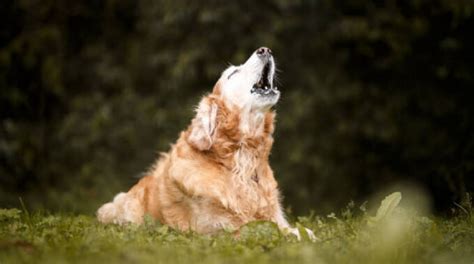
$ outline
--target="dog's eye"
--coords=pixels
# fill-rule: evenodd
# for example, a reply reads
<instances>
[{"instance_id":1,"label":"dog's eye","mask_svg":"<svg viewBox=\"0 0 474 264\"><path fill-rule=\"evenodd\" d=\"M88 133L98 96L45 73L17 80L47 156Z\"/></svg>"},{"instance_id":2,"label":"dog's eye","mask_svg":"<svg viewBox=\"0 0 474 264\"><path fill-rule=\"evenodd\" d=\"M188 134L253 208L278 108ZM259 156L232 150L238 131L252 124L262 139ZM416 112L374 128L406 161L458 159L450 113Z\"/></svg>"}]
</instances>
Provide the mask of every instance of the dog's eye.
<instances>
[{"instance_id":1,"label":"dog's eye","mask_svg":"<svg viewBox=\"0 0 474 264\"><path fill-rule=\"evenodd\" d=\"M237 69L233 71L228 77L229 80L232 76L233 75L239 71L239 69Z\"/></svg>"}]
</instances>

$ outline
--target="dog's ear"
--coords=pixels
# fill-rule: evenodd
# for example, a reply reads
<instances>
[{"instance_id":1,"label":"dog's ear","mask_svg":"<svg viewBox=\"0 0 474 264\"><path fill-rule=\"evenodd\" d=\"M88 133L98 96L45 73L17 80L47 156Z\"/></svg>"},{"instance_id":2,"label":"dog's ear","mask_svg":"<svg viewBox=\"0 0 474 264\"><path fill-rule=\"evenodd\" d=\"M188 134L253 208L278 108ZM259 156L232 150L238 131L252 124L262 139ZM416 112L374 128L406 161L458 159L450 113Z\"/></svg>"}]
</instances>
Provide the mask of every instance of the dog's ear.
<instances>
[{"instance_id":1,"label":"dog's ear","mask_svg":"<svg viewBox=\"0 0 474 264\"><path fill-rule=\"evenodd\" d=\"M188 142L195 147L200 150L209 150L213 144L214 136L216 128L216 119L218 107L208 99L204 98L200 103L196 111L196 117L192 120L191 130L188 136Z\"/></svg>"}]
</instances>

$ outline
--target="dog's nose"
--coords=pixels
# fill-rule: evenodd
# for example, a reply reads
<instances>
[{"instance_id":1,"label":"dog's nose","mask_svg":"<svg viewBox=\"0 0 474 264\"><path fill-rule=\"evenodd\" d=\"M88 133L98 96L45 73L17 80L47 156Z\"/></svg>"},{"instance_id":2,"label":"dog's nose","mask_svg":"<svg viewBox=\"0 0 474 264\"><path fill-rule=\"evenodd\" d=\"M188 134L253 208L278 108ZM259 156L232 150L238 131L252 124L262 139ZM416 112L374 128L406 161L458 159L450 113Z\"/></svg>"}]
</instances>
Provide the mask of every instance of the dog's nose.
<instances>
[{"instance_id":1,"label":"dog's nose","mask_svg":"<svg viewBox=\"0 0 474 264\"><path fill-rule=\"evenodd\" d=\"M258 55L263 56L267 56L272 54L272 53L271 49L270 49L266 47L261 47L257 49L256 52Z\"/></svg>"}]
</instances>

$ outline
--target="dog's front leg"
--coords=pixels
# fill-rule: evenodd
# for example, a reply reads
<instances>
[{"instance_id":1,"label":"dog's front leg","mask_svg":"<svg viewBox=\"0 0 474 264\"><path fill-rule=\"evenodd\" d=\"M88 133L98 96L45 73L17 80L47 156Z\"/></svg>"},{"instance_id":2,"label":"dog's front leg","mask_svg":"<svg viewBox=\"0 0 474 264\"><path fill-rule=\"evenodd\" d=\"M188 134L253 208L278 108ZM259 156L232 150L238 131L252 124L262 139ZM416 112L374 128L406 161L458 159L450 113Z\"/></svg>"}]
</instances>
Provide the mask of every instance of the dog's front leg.
<instances>
[{"instance_id":1,"label":"dog's front leg","mask_svg":"<svg viewBox=\"0 0 474 264\"><path fill-rule=\"evenodd\" d=\"M298 228L295 228L291 227L287 221L283 212L280 204L278 204L276 210L274 218L274 220L282 231L285 233L290 233L296 236L298 240L301 240L301 235ZM317 238L311 230L307 228L304 228L309 238L313 242L317 240Z\"/></svg>"}]
</instances>

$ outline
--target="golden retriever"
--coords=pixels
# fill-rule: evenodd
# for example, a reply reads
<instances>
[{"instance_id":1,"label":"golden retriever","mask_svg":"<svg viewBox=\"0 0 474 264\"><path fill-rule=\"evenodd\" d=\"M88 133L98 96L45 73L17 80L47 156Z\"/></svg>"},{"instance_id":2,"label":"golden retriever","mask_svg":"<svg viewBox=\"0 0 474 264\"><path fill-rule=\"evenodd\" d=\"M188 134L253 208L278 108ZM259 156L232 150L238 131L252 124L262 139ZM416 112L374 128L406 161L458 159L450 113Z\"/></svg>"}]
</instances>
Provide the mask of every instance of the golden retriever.
<instances>
[{"instance_id":1,"label":"golden retriever","mask_svg":"<svg viewBox=\"0 0 474 264\"><path fill-rule=\"evenodd\" d=\"M202 98L197 108L195 117L188 128L180 134L179 138L168 153L161 156L143 178L126 193L118 193L112 202L103 205L97 212L98 221L105 223L142 223L144 215L148 214L162 223L183 231L190 230L205 234L214 233L223 229L237 230L241 226L253 220L266 220L275 222L283 230L300 237L298 229L289 226L281 207L279 190L268 160L273 141L273 137L275 112L271 109L277 102L281 93L274 85L275 65L271 50L265 46L256 50L245 63L239 66L231 66L224 71L210 94ZM314 238L313 233L306 228L309 237Z\"/></svg>"}]
</instances>

